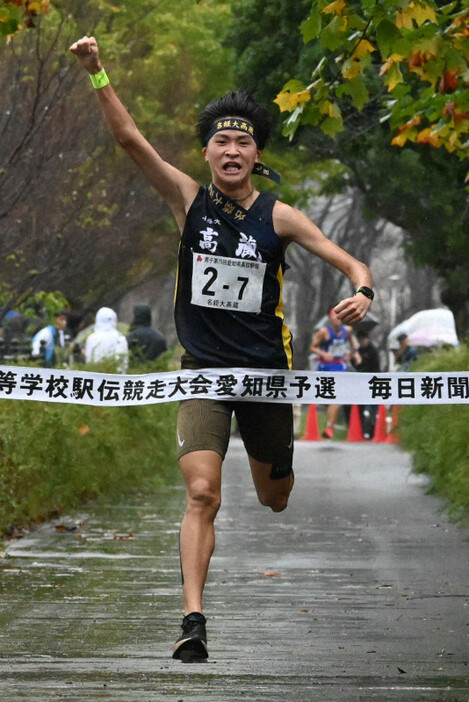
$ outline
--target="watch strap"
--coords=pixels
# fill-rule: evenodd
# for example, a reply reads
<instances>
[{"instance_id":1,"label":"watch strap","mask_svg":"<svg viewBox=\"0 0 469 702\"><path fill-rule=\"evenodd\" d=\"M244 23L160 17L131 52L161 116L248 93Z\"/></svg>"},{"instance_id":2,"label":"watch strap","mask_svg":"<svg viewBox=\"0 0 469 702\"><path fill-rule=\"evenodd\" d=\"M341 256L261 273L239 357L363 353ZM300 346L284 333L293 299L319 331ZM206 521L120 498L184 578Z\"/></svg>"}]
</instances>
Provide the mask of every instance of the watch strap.
<instances>
[{"instance_id":1,"label":"watch strap","mask_svg":"<svg viewBox=\"0 0 469 702\"><path fill-rule=\"evenodd\" d=\"M374 294L373 290L365 286L361 286L356 290L355 294L361 293L362 294L366 297L371 300L373 300L374 296Z\"/></svg>"}]
</instances>

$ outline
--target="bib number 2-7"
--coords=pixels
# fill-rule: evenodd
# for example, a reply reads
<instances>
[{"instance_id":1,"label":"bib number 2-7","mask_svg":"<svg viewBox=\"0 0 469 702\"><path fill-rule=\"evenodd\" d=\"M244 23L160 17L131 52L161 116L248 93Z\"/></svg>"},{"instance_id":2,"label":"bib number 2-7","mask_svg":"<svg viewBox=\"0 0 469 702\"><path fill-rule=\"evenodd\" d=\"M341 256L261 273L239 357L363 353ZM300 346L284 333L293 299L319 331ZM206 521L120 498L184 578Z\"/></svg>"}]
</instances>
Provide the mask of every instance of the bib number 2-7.
<instances>
[{"instance_id":1,"label":"bib number 2-7","mask_svg":"<svg viewBox=\"0 0 469 702\"><path fill-rule=\"evenodd\" d=\"M266 264L256 261L202 254L194 252L193 257L192 292L191 302L196 305L217 309L227 309L235 311L257 313L261 312L262 294Z\"/></svg>"}]
</instances>

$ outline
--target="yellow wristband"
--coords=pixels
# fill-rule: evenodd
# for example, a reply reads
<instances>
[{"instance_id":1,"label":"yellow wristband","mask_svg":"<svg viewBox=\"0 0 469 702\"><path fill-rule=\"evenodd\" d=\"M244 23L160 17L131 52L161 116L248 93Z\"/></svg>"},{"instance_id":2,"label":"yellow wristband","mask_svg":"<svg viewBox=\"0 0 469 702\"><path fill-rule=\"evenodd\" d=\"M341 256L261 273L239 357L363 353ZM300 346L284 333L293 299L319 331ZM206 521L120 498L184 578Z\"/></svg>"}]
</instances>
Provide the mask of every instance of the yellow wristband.
<instances>
[{"instance_id":1,"label":"yellow wristband","mask_svg":"<svg viewBox=\"0 0 469 702\"><path fill-rule=\"evenodd\" d=\"M110 83L109 79L104 68L102 68L98 73L94 74L89 74L90 79L92 84L95 89L99 89L104 87Z\"/></svg>"}]
</instances>

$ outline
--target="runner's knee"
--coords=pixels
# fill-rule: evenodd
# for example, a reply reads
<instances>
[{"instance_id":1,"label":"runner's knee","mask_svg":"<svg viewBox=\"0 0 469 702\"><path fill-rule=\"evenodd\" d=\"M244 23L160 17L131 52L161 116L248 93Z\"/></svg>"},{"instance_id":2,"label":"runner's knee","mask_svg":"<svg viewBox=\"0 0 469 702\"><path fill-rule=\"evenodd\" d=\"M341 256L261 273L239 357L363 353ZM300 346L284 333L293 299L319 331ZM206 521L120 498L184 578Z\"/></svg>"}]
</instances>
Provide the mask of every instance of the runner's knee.
<instances>
[{"instance_id":1,"label":"runner's knee","mask_svg":"<svg viewBox=\"0 0 469 702\"><path fill-rule=\"evenodd\" d=\"M187 489L187 501L189 509L204 513L216 515L220 507L221 501L221 496L219 490L215 488L207 481L202 478L198 478L191 482Z\"/></svg>"},{"instance_id":2,"label":"runner's knee","mask_svg":"<svg viewBox=\"0 0 469 702\"><path fill-rule=\"evenodd\" d=\"M286 509L288 503L292 485L292 482L285 490L279 490L277 484L274 490L261 487L257 488L257 493L259 501L262 505L269 507L275 512L280 512Z\"/></svg>"},{"instance_id":3,"label":"runner's knee","mask_svg":"<svg viewBox=\"0 0 469 702\"><path fill-rule=\"evenodd\" d=\"M285 510L288 504L289 495L279 495L264 501L260 500L263 505L270 507L273 512L280 512Z\"/></svg>"}]
</instances>

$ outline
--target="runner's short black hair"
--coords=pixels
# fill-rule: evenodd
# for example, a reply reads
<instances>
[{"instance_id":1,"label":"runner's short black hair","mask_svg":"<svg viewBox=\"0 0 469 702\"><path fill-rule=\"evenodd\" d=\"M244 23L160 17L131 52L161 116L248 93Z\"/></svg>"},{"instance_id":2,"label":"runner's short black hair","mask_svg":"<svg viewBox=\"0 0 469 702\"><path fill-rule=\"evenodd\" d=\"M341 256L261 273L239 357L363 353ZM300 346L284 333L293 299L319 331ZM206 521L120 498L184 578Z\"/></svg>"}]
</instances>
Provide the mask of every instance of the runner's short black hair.
<instances>
[{"instance_id":1,"label":"runner's short black hair","mask_svg":"<svg viewBox=\"0 0 469 702\"><path fill-rule=\"evenodd\" d=\"M240 117L251 122L255 131L257 144L260 150L264 148L269 138L271 129L271 122L269 114L265 108L255 101L251 94L247 90L241 89L235 92L231 92L209 103L199 115L196 127L197 134L203 145L206 145L207 138L216 120L226 117Z\"/></svg>"}]
</instances>

